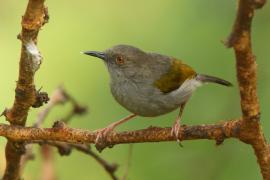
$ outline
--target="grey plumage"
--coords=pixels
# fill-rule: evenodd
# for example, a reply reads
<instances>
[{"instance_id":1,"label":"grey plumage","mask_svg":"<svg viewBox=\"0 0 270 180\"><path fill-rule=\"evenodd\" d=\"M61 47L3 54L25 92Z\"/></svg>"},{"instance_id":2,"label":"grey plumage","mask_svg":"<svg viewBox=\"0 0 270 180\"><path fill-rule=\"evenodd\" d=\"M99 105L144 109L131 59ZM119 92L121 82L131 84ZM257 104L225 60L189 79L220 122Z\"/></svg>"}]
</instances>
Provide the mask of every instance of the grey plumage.
<instances>
[{"instance_id":1,"label":"grey plumage","mask_svg":"<svg viewBox=\"0 0 270 180\"><path fill-rule=\"evenodd\" d=\"M112 94L118 103L119 103L124 107L131 112L141 116L158 116L172 111L179 107L183 102L187 101L195 89L205 82L214 82L229 86L229 82L218 78L214 78L210 76L202 75L198 75L196 78L188 79L176 90L165 94L153 85L156 80L169 71L173 60L171 57L155 53L148 53L134 47L127 45L118 45L104 51L105 52L94 56L101 56L106 55L104 62L108 69L111 79L110 85ZM125 63L121 65L117 64L115 60L117 56L124 57Z\"/></svg>"},{"instance_id":2,"label":"grey plumage","mask_svg":"<svg viewBox=\"0 0 270 180\"><path fill-rule=\"evenodd\" d=\"M222 84L220 85L231 86L231 83L225 80L215 77L196 73L191 67L172 57L155 53L151 53L145 52L135 47L127 45L117 45L103 52L91 51L82 52L85 54L97 57L103 60L108 69L111 81L110 82L111 92L115 99L120 104L134 114L111 124L107 127L98 131L96 142L97 143L117 126L131 119L136 115L151 117L157 116L168 113L180 107L180 111L172 128L171 132L179 141L180 122L183 110L186 103L196 88L207 82Z\"/></svg>"}]
</instances>

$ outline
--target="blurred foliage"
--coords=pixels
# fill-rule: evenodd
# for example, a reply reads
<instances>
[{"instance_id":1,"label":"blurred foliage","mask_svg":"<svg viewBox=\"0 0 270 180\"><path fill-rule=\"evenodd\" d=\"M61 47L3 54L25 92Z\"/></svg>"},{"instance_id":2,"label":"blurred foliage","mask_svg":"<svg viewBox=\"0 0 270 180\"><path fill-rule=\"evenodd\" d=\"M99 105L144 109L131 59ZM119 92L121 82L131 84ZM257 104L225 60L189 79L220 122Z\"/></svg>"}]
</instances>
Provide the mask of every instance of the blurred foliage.
<instances>
[{"instance_id":1,"label":"blurred foliage","mask_svg":"<svg viewBox=\"0 0 270 180\"><path fill-rule=\"evenodd\" d=\"M43 63L36 75L36 84L37 88L42 86L44 91L51 92L60 84L64 84L67 90L82 103L90 107L90 114L84 117L74 119L69 126L94 130L102 127L130 113L115 102L109 90L109 79L107 71L102 62L97 59L82 55L79 51L88 50L103 50L113 45L122 43L136 46L148 51L154 51L180 58L200 72L218 76L231 81L236 85L232 88L225 88L213 85L208 85L198 89L186 107L183 119L183 124L193 124L212 123L240 116L239 97L237 86L233 51L225 48L221 42L227 37L231 29L235 15L236 7L236 0L225 0L221 1L211 0L170 0L166 1L158 0L116 0L112 1L104 0L82 0L75 2L59 0L55 1L47 0L50 17L49 23L44 26L39 36L39 47L44 57ZM255 180L261 177L253 151L251 147L232 139L224 141L224 145L215 148L215 142L206 140L183 142L184 148L179 148L176 142L136 144L133 153L129 179L167 179L171 180L182 179L218 180L237 179ZM20 53L20 43L15 37L20 31L20 20L28 1L0 0L0 81L2 85L0 91L0 110L11 106L14 98L14 90L18 72L18 64ZM269 2L263 10L257 11L253 26L253 44L258 64L258 85L262 116L262 123L268 140L270 121L270 111L267 110L270 96L269 72L270 60L269 46L270 42L270 8ZM71 180L76 179L84 180L89 179L109 179L108 175L93 159L75 151L70 157L56 157L55 166L59 179ZM151 125L158 126L171 126L178 112L174 112L167 115L155 118L138 118L125 124L118 129L122 130L144 128ZM117 175L123 175L128 152L128 145L120 145L111 149L107 149L101 154L107 159L121 164ZM39 179L40 159L38 155L36 160L28 163L23 177L28 180ZM64 116L69 107L57 107L48 117L45 126L50 127L53 121ZM1 137L0 159L1 163L0 170L3 174L4 162L4 145L6 141ZM32 124L36 117L37 109L32 109L28 121L28 125ZM36 148L37 155L40 148ZM1 122L5 121L2 116Z\"/></svg>"}]
</instances>

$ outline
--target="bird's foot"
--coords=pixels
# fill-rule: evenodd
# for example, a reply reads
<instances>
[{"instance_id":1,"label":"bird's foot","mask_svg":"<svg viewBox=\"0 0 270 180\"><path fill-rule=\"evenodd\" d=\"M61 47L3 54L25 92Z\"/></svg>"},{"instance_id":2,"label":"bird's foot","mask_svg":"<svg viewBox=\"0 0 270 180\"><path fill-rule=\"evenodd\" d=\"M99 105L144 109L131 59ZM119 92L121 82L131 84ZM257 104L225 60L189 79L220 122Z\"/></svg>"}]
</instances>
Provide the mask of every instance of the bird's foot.
<instances>
[{"instance_id":1,"label":"bird's foot","mask_svg":"<svg viewBox=\"0 0 270 180\"><path fill-rule=\"evenodd\" d=\"M108 141L107 136L119 125L131 119L137 115L134 114L132 114L118 121L111 124L105 128L101 129L99 129L95 131L97 134L95 142L95 147L96 145L97 150L101 152L104 148L109 147L113 147L113 144L109 144Z\"/></svg>"},{"instance_id":2,"label":"bird's foot","mask_svg":"<svg viewBox=\"0 0 270 180\"><path fill-rule=\"evenodd\" d=\"M183 147L183 144L182 146L181 141L179 137L181 129L180 119L178 117L172 127L171 134L171 135L175 137L180 147Z\"/></svg>"},{"instance_id":3,"label":"bird's foot","mask_svg":"<svg viewBox=\"0 0 270 180\"><path fill-rule=\"evenodd\" d=\"M109 126L101 129L99 129L93 132L97 133L97 135L95 141L95 145L98 151L100 152L105 148L108 146L111 146L107 144L107 136L113 131L114 127L115 126Z\"/></svg>"}]
</instances>

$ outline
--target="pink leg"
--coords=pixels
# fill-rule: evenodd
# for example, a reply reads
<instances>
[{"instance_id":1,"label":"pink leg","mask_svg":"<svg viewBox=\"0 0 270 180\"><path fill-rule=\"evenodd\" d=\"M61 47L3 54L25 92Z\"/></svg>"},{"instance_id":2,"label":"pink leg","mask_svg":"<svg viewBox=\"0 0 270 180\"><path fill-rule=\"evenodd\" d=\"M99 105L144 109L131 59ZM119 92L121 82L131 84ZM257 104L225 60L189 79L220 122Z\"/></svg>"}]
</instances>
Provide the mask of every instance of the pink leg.
<instances>
[{"instance_id":1,"label":"pink leg","mask_svg":"<svg viewBox=\"0 0 270 180\"><path fill-rule=\"evenodd\" d=\"M111 132L119 125L125 122L126 122L136 116L136 114L132 114L128 116L116 122L115 122L104 128L96 130L97 131L94 131L98 133L95 141L96 144L100 142L100 140L104 139L104 137L105 139L107 135Z\"/></svg>"},{"instance_id":2,"label":"pink leg","mask_svg":"<svg viewBox=\"0 0 270 180\"><path fill-rule=\"evenodd\" d=\"M185 105L187 103L183 103L180 107L179 113L172 127L171 134L173 137L174 135L178 143L179 142L180 144L179 133L181 125L181 119Z\"/></svg>"}]
</instances>

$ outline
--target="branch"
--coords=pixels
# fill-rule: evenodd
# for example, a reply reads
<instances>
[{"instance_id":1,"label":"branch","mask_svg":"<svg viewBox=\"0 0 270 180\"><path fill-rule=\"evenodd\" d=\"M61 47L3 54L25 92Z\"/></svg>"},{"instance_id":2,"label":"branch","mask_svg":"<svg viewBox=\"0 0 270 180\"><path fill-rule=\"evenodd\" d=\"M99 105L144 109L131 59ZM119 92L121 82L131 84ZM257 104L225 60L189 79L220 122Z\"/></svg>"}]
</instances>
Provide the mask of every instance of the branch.
<instances>
[{"instance_id":1,"label":"branch","mask_svg":"<svg viewBox=\"0 0 270 180\"><path fill-rule=\"evenodd\" d=\"M113 180L117 180L118 179L115 174L118 166L115 164L110 164L98 155L91 150L90 145L84 144L71 144L63 142L51 141L34 141L41 146L42 155L44 160L43 170L43 174L48 174L43 176L43 179L52 179L54 174L52 170L52 157L51 145L57 148L60 155L70 155L73 149L75 149L88 155L92 157L103 167ZM83 115L87 112L87 108L81 105L77 102L75 98L68 94L63 87L59 86L59 87L55 89L51 96L50 100L48 104L38 115L37 119L32 127L39 128L42 124L52 109L57 105L66 103L70 101L72 104L72 110L68 113L66 117L60 120L67 123L76 115ZM32 150L32 144L28 144L27 147L29 151L25 155L24 153L22 167L24 167L26 161L30 159L33 155Z\"/></svg>"},{"instance_id":2,"label":"branch","mask_svg":"<svg viewBox=\"0 0 270 180\"><path fill-rule=\"evenodd\" d=\"M48 149L47 145L53 146L57 148L60 155L64 156L65 155L70 155L73 149L79 150L78 151L86 154L95 159L104 169L110 176L113 180L118 180L118 179L115 174L116 171L118 167L118 165L113 163L113 164L108 163L105 159L102 158L97 154L92 151L90 145L84 144L72 144L64 142L55 141L51 141L37 140L38 141L33 141L30 143L37 143L43 146L44 144Z\"/></svg>"},{"instance_id":3,"label":"branch","mask_svg":"<svg viewBox=\"0 0 270 180\"><path fill-rule=\"evenodd\" d=\"M66 102L67 100L66 96L64 94L64 90L61 86L57 88L56 88L52 94L49 102L44 109L40 112L38 114L37 118L32 127L38 128L41 127L42 124L52 109L54 107L60 104L62 104ZM32 144L29 144L25 146L26 150L22 157L21 164L21 168L24 168L25 165L28 160L32 160L34 156L33 152L32 151ZM48 147L44 147L47 149L43 152L46 152L49 154L50 150L48 150ZM49 159L48 156L43 156L45 157ZM41 149L42 153L43 151ZM21 172L22 174L22 169Z\"/></svg>"},{"instance_id":4,"label":"branch","mask_svg":"<svg viewBox=\"0 0 270 180\"><path fill-rule=\"evenodd\" d=\"M245 120L250 119L259 115L259 105L258 101L256 83L257 83L256 74L256 66L255 57L252 52L251 41L251 27L252 21L254 14L255 8L264 6L265 0L239 0L238 7L238 11L236 19L231 34L228 39L226 43L227 47L233 47L235 52L236 59L237 65L237 75L240 92L241 98L241 106L243 114Z\"/></svg>"},{"instance_id":5,"label":"branch","mask_svg":"<svg viewBox=\"0 0 270 180\"><path fill-rule=\"evenodd\" d=\"M42 164L42 168L40 179L43 180L55 180L57 179L53 165L54 160L53 156L53 152L52 148L48 145L43 145L41 149Z\"/></svg>"},{"instance_id":6,"label":"branch","mask_svg":"<svg viewBox=\"0 0 270 180\"><path fill-rule=\"evenodd\" d=\"M18 36L22 43L19 76L15 93L15 100L12 108L7 110L3 113L11 125L0 124L0 136L4 136L8 138L8 142L6 146L6 155L7 165L3 179L12 179L19 180L21 155L25 152L25 142L46 141L58 141L73 144L81 143L86 144L94 143L97 135L97 133L85 130L69 128L63 123L58 123L52 128L23 127L26 121L28 112L31 107L38 107L47 102L48 98L35 89L34 80L34 74L39 68L42 58L36 46L39 29L47 22L48 18L47 10L44 6L44 0L29 0L25 14L22 21L22 33ZM261 8L265 4L266 0L238 0L238 11L231 35L226 43L227 47L233 47L235 52L237 68L237 77L240 91L241 101L241 106L243 117L238 120L233 120L210 125L186 126L182 126L179 137L180 140L211 139L215 140L217 144L221 144L225 138L237 138L246 143L251 144L255 152L264 179L270 179L270 151L269 146L266 141L260 123L260 116L259 101L257 96L256 61L252 51L251 40L251 26L254 13L257 8ZM114 132L109 135L101 150L107 147L111 147L117 144L132 143L175 141L175 137L171 135L171 128L148 127L150 128L140 130L118 133ZM71 114L67 119L73 116Z\"/></svg>"},{"instance_id":7,"label":"branch","mask_svg":"<svg viewBox=\"0 0 270 180\"><path fill-rule=\"evenodd\" d=\"M65 93L63 87L59 86L61 87L56 88L52 94L50 100L48 104L43 111L39 112L38 115L38 116L33 126L34 127L40 127L41 125L44 121L51 110L52 108L60 104L63 104L68 101L67 96L66 98Z\"/></svg>"},{"instance_id":8,"label":"branch","mask_svg":"<svg viewBox=\"0 0 270 180\"><path fill-rule=\"evenodd\" d=\"M39 141L58 141L70 143L81 144L88 144L95 143L97 133L86 130L71 128L68 127L62 123L52 128L37 128L29 127L13 126L2 124L0 124L0 136L3 136L13 141L19 142L24 141L28 142ZM242 120L230 120L232 121L223 122L216 124L208 125L186 126L181 126L181 132L179 136L180 140L210 139L216 140L219 145L224 139L232 137L238 138L241 134L239 130L241 129L242 125ZM106 143L103 147L111 147L117 144L135 143L154 142L171 141L175 141L175 137L171 135L171 128L149 127L150 128L133 131L123 132L118 133L112 132L108 137Z\"/></svg>"},{"instance_id":9,"label":"branch","mask_svg":"<svg viewBox=\"0 0 270 180\"><path fill-rule=\"evenodd\" d=\"M113 180L118 180L118 179L115 174L116 171L118 167L118 165L114 163L113 164L109 164L108 162L92 151L89 147L90 146L88 146L84 144L80 145L81 144L70 144L70 146L78 150L79 151L89 155L94 158L97 162L99 162L106 171L110 176Z\"/></svg>"},{"instance_id":10,"label":"branch","mask_svg":"<svg viewBox=\"0 0 270 180\"><path fill-rule=\"evenodd\" d=\"M126 164L126 169L124 174L122 178L122 180L127 180L128 179L128 175L131 164L131 160L132 154L133 146L131 143L129 146L128 156Z\"/></svg>"},{"instance_id":11,"label":"branch","mask_svg":"<svg viewBox=\"0 0 270 180\"><path fill-rule=\"evenodd\" d=\"M22 42L20 63L19 70L19 76L15 92L15 100L12 108L6 110L4 114L7 120L12 124L20 125L24 125L27 117L28 112L31 106L36 103L37 92L35 88L34 81L34 76L36 71L38 70L41 63L42 57L38 50L36 45L37 37L39 30L44 23L47 22L47 11L43 3L45 0L29 0L28 6L24 16L22 20L22 30L20 36L19 36Z\"/></svg>"},{"instance_id":12,"label":"branch","mask_svg":"<svg viewBox=\"0 0 270 180\"><path fill-rule=\"evenodd\" d=\"M48 17L47 10L44 5L44 0L29 0L27 8L25 13L22 19L22 29L20 34L18 37L22 42L21 51L21 55L19 69L19 76L15 92L15 99L12 108L5 111L4 114L9 122L14 125L20 125L24 127L30 107L37 104L36 101L41 99L38 98L34 83L34 77L35 73L39 68L42 58L36 46L37 38L38 33L41 27L48 21ZM20 167L21 157L25 150L23 143L13 143L12 141L8 141L5 152L6 152L6 167L3 179L6 180L16 180L20 179Z\"/></svg>"},{"instance_id":13,"label":"branch","mask_svg":"<svg viewBox=\"0 0 270 180\"><path fill-rule=\"evenodd\" d=\"M241 130L242 138L241 140L252 145L253 148L257 157L257 160L260 166L262 175L265 180L270 178L270 151L269 146L266 141L260 124L260 115L259 102L257 94L257 76L256 78L257 70L256 59L252 52L251 39L251 28L252 20L254 15L255 9L263 7L267 0L238 0L238 11L232 31L226 43L227 47L233 47L235 53L237 69L237 76L241 99L241 106L243 117L243 125Z\"/></svg>"}]
</instances>

